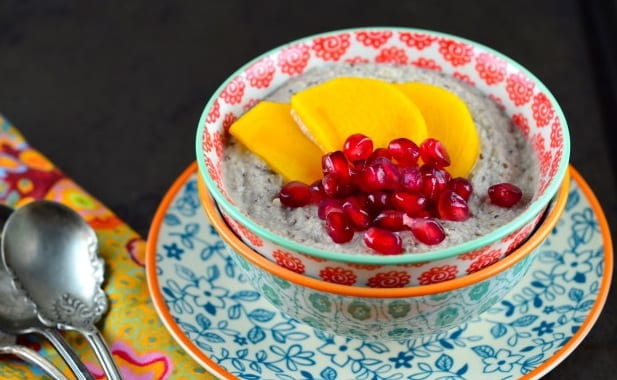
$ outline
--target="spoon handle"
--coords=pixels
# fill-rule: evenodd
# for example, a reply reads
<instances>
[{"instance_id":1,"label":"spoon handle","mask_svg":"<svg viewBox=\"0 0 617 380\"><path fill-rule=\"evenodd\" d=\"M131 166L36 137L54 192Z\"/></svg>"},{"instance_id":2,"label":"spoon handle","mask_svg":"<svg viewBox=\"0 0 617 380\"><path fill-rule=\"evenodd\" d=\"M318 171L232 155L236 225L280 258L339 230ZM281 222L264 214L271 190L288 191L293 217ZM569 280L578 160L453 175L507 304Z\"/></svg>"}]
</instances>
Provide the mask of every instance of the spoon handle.
<instances>
[{"instance_id":1,"label":"spoon handle","mask_svg":"<svg viewBox=\"0 0 617 380\"><path fill-rule=\"evenodd\" d=\"M33 365L38 366L42 370L50 377L55 380L68 380L68 378L61 372L49 361L44 357L35 351L23 346L17 345L0 346L0 354L12 354Z\"/></svg>"},{"instance_id":2,"label":"spoon handle","mask_svg":"<svg viewBox=\"0 0 617 380\"><path fill-rule=\"evenodd\" d=\"M44 328L37 331L47 339L54 347L72 371L78 380L94 380L94 376L93 376L74 350L57 330L50 328Z\"/></svg>"},{"instance_id":3,"label":"spoon handle","mask_svg":"<svg viewBox=\"0 0 617 380\"><path fill-rule=\"evenodd\" d=\"M122 380L120 372L116 364L113 359L112 354L108 346L99 330L93 327L92 329L87 331L79 330L91 346L100 362L109 380Z\"/></svg>"}]
</instances>

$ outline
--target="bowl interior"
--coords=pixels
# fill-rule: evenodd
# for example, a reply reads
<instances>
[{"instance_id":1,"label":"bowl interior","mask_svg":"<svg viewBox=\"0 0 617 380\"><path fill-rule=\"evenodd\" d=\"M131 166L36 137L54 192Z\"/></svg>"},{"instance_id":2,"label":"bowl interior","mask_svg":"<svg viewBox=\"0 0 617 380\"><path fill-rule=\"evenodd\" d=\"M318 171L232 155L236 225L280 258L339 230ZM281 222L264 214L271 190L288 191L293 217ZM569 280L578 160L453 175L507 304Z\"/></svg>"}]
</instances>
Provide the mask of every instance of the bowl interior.
<instances>
[{"instance_id":1,"label":"bowl interior","mask_svg":"<svg viewBox=\"0 0 617 380\"><path fill-rule=\"evenodd\" d=\"M341 30L304 38L269 51L237 70L214 94L206 105L199 123L196 139L196 151L200 174L213 197L225 213L257 235L287 249L326 259L372 264L390 264L413 263L443 259L474 250L500 239L522 227L539 214L555 194L565 175L569 158L569 138L566 120L556 100L539 79L511 59L483 45L455 36L419 29L381 27ZM288 79L314 67L330 64L334 62L371 62L413 65L445 73L472 84L498 103L531 143L539 161L538 188L528 208L515 219L484 236L455 246L425 253L390 256L365 255L357 256L303 246L260 227L239 209L225 190L222 181L222 158L227 130L236 119Z\"/></svg>"}]
</instances>

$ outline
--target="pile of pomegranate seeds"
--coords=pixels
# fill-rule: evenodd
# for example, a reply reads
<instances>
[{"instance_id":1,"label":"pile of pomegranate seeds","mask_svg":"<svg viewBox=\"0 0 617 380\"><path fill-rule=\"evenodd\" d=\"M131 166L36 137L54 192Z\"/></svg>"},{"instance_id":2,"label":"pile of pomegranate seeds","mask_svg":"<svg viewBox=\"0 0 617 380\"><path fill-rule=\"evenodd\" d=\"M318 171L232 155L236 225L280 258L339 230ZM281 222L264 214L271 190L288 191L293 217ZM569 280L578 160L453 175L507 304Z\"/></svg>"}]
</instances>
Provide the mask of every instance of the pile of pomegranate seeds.
<instances>
[{"instance_id":1,"label":"pile of pomegranate seeds","mask_svg":"<svg viewBox=\"0 0 617 380\"><path fill-rule=\"evenodd\" d=\"M442 144L436 139L428 138L419 146L409 139L399 138L391 141L387 148L373 149L373 143L370 138L361 134L355 134L348 137L342 150L325 154L322 158L323 178L310 185L295 181L288 182L282 188L278 197L283 205L289 207L300 207L311 204L318 204L318 217L325 221L327 233L334 242L341 244L352 240L356 232L362 232L364 244L379 253L386 255L400 254L403 250L400 232L409 230L417 241L429 245L436 245L445 239L445 232L438 220L463 221L470 217L470 211L467 203L473 191L471 183L464 178L452 178L445 168L450 165L450 158ZM502 207L511 207L521 199L522 191L514 185L504 183L491 186L488 192L490 202Z\"/></svg>"}]
</instances>

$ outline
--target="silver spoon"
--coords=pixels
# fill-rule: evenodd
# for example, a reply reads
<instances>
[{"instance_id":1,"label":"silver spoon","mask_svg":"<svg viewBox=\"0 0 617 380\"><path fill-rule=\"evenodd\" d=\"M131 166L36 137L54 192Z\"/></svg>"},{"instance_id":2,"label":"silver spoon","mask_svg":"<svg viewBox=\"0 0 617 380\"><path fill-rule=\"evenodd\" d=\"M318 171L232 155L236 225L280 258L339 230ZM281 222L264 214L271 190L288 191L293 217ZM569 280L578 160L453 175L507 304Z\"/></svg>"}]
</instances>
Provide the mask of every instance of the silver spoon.
<instances>
[{"instance_id":1,"label":"silver spoon","mask_svg":"<svg viewBox=\"0 0 617 380\"><path fill-rule=\"evenodd\" d=\"M5 266L13 276L14 286L22 290L33 303L39 319L45 325L63 330L72 330L81 333L92 347L109 379L121 379L120 372L102 335L94 325L108 309L107 298L101 287L104 277L104 261L98 256L97 237L91 227L73 210L57 202L45 201L35 201L15 210L7 220L2 233L2 258Z\"/></svg>"},{"instance_id":2,"label":"silver spoon","mask_svg":"<svg viewBox=\"0 0 617 380\"><path fill-rule=\"evenodd\" d=\"M0 265L0 330L5 333L11 335L32 334L30 333L41 335L51 343L61 356L75 375L78 380L94 380L94 376L90 372L74 350L57 330L47 327L38 320L34 305L26 298L24 294L14 287L12 281L12 277L6 270L3 265ZM4 225L6 220L13 211L13 209L4 205L0 205L0 231Z\"/></svg>"},{"instance_id":3,"label":"silver spoon","mask_svg":"<svg viewBox=\"0 0 617 380\"><path fill-rule=\"evenodd\" d=\"M54 365L41 355L32 349L16 344L15 340L15 336L6 334L0 332L0 355L6 355L10 354L16 356L30 364L37 366L45 372L50 377L55 380L69 380L66 376L57 369Z\"/></svg>"}]
</instances>

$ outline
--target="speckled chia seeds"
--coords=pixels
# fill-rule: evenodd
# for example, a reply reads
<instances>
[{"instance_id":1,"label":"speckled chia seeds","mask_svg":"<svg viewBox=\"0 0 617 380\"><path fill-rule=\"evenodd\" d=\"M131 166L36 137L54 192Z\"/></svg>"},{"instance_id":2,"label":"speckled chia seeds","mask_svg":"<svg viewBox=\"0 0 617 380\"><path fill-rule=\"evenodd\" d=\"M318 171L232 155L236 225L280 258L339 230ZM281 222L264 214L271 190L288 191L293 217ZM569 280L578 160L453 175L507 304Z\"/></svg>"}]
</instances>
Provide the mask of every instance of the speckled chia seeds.
<instances>
[{"instance_id":1,"label":"speckled chia seeds","mask_svg":"<svg viewBox=\"0 0 617 380\"><path fill-rule=\"evenodd\" d=\"M433 71L410 66L401 66L378 64L335 64L314 69L291 79L271 94L268 100L288 102L291 95L301 90L337 76L349 76L368 77L394 82L407 82L418 81L444 87L457 94L467 105L472 115L481 140L481 154L469 178L475 190L468 202L472 217L463 222L441 221L447 235L444 241L432 247L416 242L408 231L399 233L403 239L405 252L412 253L438 249L475 239L505 224L526 209L537 186L537 165L534 152L524 137L498 105L475 88L455 78ZM372 250L364 246L361 233L357 233L351 242L343 244L333 243L326 233L323 221L318 218L316 205L293 209L280 206L277 196L282 184L282 178L271 171L266 164L231 138L224 151L223 178L225 187L239 208L258 224L286 238L324 250L362 254L375 254ZM523 190L523 199L510 210L491 205L487 198L488 186L502 182L511 182Z\"/></svg>"}]
</instances>

